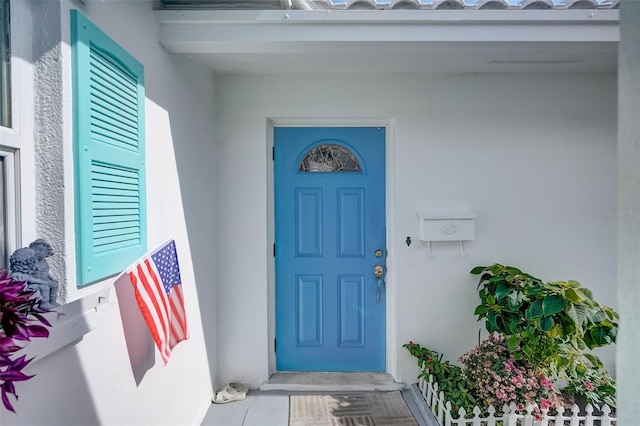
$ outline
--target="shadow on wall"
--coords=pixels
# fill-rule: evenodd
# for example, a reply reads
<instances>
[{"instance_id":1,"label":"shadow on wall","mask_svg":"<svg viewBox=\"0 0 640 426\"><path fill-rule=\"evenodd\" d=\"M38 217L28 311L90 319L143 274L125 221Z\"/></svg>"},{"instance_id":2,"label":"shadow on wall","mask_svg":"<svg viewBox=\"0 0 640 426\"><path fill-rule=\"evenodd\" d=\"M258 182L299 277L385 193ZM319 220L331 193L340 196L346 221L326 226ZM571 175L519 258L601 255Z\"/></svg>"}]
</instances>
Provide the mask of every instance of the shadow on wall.
<instances>
[{"instance_id":1,"label":"shadow on wall","mask_svg":"<svg viewBox=\"0 0 640 426\"><path fill-rule=\"evenodd\" d=\"M176 79L171 88L163 86L161 90L148 90L154 93L152 97L168 114L187 233L190 247L208 363L213 385L216 388L217 372L217 292L215 234L214 224L216 219L215 149L216 145L213 124L213 75L204 67L183 57L168 56L168 62ZM152 76L148 76L147 86L153 85ZM202 108L203 105L209 105L210 109Z\"/></svg>"},{"instance_id":2,"label":"shadow on wall","mask_svg":"<svg viewBox=\"0 0 640 426\"><path fill-rule=\"evenodd\" d=\"M36 376L25 382L18 382L15 386L20 399L13 404L17 414L7 411L0 403L0 424L7 426L27 425L32 426L65 426L96 425L100 423L91 392L88 385L74 345L52 354L38 362L34 361L24 370L27 374Z\"/></svg>"},{"instance_id":3,"label":"shadow on wall","mask_svg":"<svg viewBox=\"0 0 640 426\"><path fill-rule=\"evenodd\" d=\"M125 339L132 370L137 387L139 386L144 376L155 364L155 349L154 342L136 301L134 290L127 276L123 274L114 284L116 290Z\"/></svg>"}]
</instances>

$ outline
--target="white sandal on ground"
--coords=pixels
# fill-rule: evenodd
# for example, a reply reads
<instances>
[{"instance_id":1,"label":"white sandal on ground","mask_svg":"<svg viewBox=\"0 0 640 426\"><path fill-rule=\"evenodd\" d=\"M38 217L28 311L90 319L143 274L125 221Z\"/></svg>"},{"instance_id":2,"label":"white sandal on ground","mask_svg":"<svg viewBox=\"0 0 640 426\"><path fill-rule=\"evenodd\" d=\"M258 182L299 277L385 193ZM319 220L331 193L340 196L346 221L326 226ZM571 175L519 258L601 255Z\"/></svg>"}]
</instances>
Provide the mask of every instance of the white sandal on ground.
<instances>
[{"instance_id":1,"label":"white sandal on ground","mask_svg":"<svg viewBox=\"0 0 640 426\"><path fill-rule=\"evenodd\" d=\"M220 404L228 403L229 402L243 400L248 392L248 387L241 383L232 382L223 387L223 389L216 393L212 400L213 403Z\"/></svg>"}]
</instances>

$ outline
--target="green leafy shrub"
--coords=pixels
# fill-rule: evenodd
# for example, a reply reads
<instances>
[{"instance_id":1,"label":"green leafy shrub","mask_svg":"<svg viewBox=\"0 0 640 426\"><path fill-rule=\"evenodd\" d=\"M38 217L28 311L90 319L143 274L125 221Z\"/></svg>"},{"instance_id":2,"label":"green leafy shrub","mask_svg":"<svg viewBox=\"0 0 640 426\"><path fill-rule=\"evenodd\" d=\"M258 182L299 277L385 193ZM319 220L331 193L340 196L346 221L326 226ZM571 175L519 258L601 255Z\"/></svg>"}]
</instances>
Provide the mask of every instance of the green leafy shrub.
<instances>
[{"instance_id":1,"label":"green leafy shrub","mask_svg":"<svg viewBox=\"0 0 640 426\"><path fill-rule=\"evenodd\" d=\"M474 313L480 320L484 319L486 328L490 333L498 333L504 336L508 348L515 360L527 360L538 370L555 379L559 378L570 384L583 382L588 372L592 372L600 377L608 376L600 359L587 350L615 343L619 316L613 309L600 305L594 300L592 292L575 281L559 281L546 283L514 267L495 264L490 266L478 266L470 272L480 276L478 291L480 302ZM615 405L615 398L609 394L605 397L591 393L587 400L592 403L606 402Z\"/></svg>"},{"instance_id":2,"label":"green leafy shrub","mask_svg":"<svg viewBox=\"0 0 640 426\"><path fill-rule=\"evenodd\" d=\"M577 395L575 394L583 395L588 402L593 403L604 403L614 407L616 406L616 394L615 379L603 368L589 368L585 367L577 369L580 371L574 375L571 380L563 390L570 394Z\"/></svg>"},{"instance_id":3,"label":"green leafy shrub","mask_svg":"<svg viewBox=\"0 0 640 426\"><path fill-rule=\"evenodd\" d=\"M453 365L448 361L442 361L443 355L435 351L420 346L420 345L411 341L407 344L402 345L409 351L411 355L417 358L421 371L418 377L427 379L430 374L438 384L438 392L442 391L447 401L451 402L454 412L464 407L469 414L477 403L476 399L462 374L462 370L459 366Z\"/></svg>"}]
</instances>

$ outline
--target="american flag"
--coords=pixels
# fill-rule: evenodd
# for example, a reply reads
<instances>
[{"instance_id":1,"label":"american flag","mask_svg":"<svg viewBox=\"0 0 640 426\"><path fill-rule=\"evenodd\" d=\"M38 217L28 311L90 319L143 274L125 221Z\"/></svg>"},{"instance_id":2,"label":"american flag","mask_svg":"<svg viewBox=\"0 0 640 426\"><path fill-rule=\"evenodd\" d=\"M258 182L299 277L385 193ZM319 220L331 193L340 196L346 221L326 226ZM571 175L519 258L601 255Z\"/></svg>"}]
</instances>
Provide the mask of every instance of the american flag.
<instances>
[{"instance_id":1,"label":"american flag","mask_svg":"<svg viewBox=\"0 0 640 426\"><path fill-rule=\"evenodd\" d=\"M173 348L179 342L188 338L187 323L185 314L180 272L175 243L173 239L152 253L146 255L130 267L127 271L134 290L137 303L166 366Z\"/></svg>"}]
</instances>

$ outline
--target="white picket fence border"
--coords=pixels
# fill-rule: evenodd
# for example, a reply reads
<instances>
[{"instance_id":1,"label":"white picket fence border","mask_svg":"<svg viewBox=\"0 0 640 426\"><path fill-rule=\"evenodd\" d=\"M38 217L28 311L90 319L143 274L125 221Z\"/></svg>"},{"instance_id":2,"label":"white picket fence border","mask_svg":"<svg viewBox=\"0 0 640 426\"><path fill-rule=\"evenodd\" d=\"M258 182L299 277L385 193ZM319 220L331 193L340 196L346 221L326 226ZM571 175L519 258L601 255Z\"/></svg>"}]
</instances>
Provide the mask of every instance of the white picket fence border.
<instances>
[{"instance_id":1,"label":"white picket fence border","mask_svg":"<svg viewBox=\"0 0 640 426\"><path fill-rule=\"evenodd\" d=\"M533 413L534 407L529 405L519 413L514 402L509 406L503 405L501 415L493 406L489 406L485 411L476 406L473 410L474 418L465 418L468 413L464 408L459 408L459 419L454 419L452 415L452 407L450 402L445 400L444 392L438 393L438 384L434 382L434 377L429 375L427 380L421 377L418 383L419 391L441 426L496 426L496 422L502 422L504 426L566 426L568 421L568 426L610 426L617 425L617 419L610 416L611 410L609 406L605 404L601 409L602 415L593 415L594 408L589 404L585 407L586 415L581 417L579 406L573 405L570 416L565 416L565 407L556 407L557 415L548 415L548 409L541 410L542 420L536 420ZM483 411L488 412L488 417L480 417Z\"/></svg>"}]
</instances>

